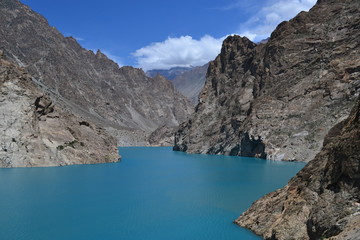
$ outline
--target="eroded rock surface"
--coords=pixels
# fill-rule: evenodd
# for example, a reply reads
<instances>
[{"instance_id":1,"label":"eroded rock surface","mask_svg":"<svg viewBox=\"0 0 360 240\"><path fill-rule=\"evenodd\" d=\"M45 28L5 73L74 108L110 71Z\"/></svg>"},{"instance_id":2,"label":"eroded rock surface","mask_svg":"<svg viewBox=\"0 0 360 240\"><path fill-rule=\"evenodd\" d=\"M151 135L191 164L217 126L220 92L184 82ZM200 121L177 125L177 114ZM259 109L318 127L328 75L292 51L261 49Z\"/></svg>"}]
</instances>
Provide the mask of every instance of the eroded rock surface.
<instances>
[{"instance_id":1,"label":"eroded rock surface","mask_svg":"<svg viewBox=\"0 0 360 240\"><path fill-rule=\"evenodd\" d=\"M100 51L94 52L81 47L73 37L65 37L54 27L49 26L47 20L16 0L1 0L0 5L0 47L4 52L8 59L27 70L54 100L58 99L74 113L83 117L107 129L119 138L119 144L135 140L129 145L145 142L149 134L161 125L176 126L181 122L186 120L193 108L187 99L176 91L169 81L162 77L148 78L142 70L131 67L119 67L116 63L109 59Z\"/></svg>"},{"instance_id":2,"label":"eroded rock surface","mask_svg":"<svg viewBox=\"0 0 360 240\"><path fill-rule=\"evenodd\" d=\"M360 2L352 0L339 1L331 0L324 0L319 2L308 12L301 12L292 20L281 23L273 33L267 43L257 45L246 38L231 36L224 41L220 55L210 63L204 88L200 95L200 102L190 120L182 124L176 134L174 150L186 151L190 153L200 153L234 155L260 157L276 160L287 160L308 161L314 158L321 148L324 137L331 127L345 119L354 103L360 87L360 46L359 42L360 32Z\"/></svg>"},{"instance_id":3,"label":"eroded rock surface","mask_svg":"<svg viewBox=\"0 0 360 240\"><path fill-rule=\"evenodd\" d=\"M176 128L175 127L161 126L153 132L150 135L148 139L150 145L153 146L173 146L174 142L174 134L176 130Z\"/></svg>"},{"instance_id":4,"label":"eroded rock surface","mask_svg":"<svg viewBox=\"0 0 360 240\"><path fill-rule=\"evenodd\" d=\"M76 116L54 104L50 97L39 90L33 79L24 69L4 60L0 58L0 167L24 167L47 166L60 166L74 164L87 164L111 162L117 162L119 158L116 139L109 135L104 129L97 127L92 123L88 121Z\"/></svg>"},{"instance_id":5,"label":"eroded rock surface","mask_svg":"<svg viewBox=\"0 0 360 240\"><path fill-rule=\"evenodd\" d=\"M234 222L249 229L266 239L278 240L321 239L342 239L355 240L360 239L360 98L348 119L338 124L330 130L324 141L324 145L320 153L301 170L284 188L271 193L257 201Z\"/></svg>"}]
</instances>

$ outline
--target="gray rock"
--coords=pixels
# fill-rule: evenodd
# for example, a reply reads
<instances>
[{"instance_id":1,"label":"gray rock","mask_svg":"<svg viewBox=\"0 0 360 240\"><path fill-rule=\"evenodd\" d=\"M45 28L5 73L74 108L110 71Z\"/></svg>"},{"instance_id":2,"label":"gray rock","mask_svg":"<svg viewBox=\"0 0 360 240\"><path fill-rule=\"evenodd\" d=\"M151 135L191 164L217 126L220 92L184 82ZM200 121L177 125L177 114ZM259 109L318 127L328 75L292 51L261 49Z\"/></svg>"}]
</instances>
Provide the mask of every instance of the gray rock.
<instances>
[{"instance_id":1,"label":"gray rock","mask_svg":"<svg viewBox=\"0 0 360 240\"><path fill-rule=\"evenodd\" d=\"M183 73L179 75L172 80L172 82L177 90L182 94L188 98L195 106L198 102L199 95L204 86L206 78L206 75L209 64L205 64L205 65L199 67L195 67L190 70Z\"/></svg>"},{"instance_id":2,"label":"gray rock","mask_svg":"<svg viewBox=\"0 0 360 240\"><path fill-rule=\"evenodd\" d=\"M148 70L146 73L146 75L150 77L154 77L157 75L161 75L168 79L172 81L172 80L181 75L184 74L184 73L192 70L192 67L172 67L174 68L166 69L156 69Z\"/></svg>"},{"instance_id":3,"label":"gray rock","mask_svg":"<svg viewBox=\"0 0 360 240\"><path fill-rule=\"evenodd\" d=\"M234 222L249 229L266 239L278 240L305 239L360 239L360 114L360 99L347 120L340 123L330 130L325 140L321 152L316 155L315 159L311 161L283 188L269 194L257 201Z\"/></svg>"},{"instance_id":4,"label":"gray rock","mask_svg":"<svg viewBox=\"0 0 360 240\"><path fill-rule=\"evenodd\" d=\"M38 85L51 96L52 100L68 108L74 113L107 129L112 129L112 133L118 137L119 144L144 136L140 142L145 141L150 133L160 126L164 125L171 126L176 126L181 122L186 120L193 108L187 99L176 91L169 81L160 77L148 78L142 70L131 67L120 67L114 62L106 57L101 51L93 52L82 48L73 37L65 37L54 27L49 26L48 21L17 0L0 2L0 47L8 59L14 63L25 68L35 79ZM128 132L132 137L120 135L124 132ZM142 130L143 134L139 134Z\"/></svg>"},{"instance_id":5,"label":"gray rock","mask_svg":"<svg viewBox=\"0 0 360 240\"><path fill-rule=\"evenodd\" d=\"M173 146L174 142L174 134L176 130L176 128L175 127L161 126L153 132L150 135L148 139L150 145L153 146Z\"/></svg>"},{"instance_id":6,"label":"gray rock","mask_svg":"<svg viewBox=\"0 0 360 240\"><path fill-rule=\"evenodd\" d=\"M246 38L231 36L225 40L220 54L209 66L205 85L200 95L200 101L190 119L182 124L176 134L174 149L191 153L204 153L261 157L274 160L307 161L314 158L321 148L323 139L331 127L345 119L359 94L360 82L359 38L360 12L360 1L342 1L328 0L319 2L308 12L302 12L290 21L281 23L272 34L268 42L257 45Z\"/></svg>"},{"instance_id":7,"label":"gray rock","mask_svg":"<svg viewBox=\"0 0 360 240\"><path fill-rule=\"evenodd\" d=\"M94 124L72 114L53 103L49 96L40 91L30 75L26 73L23 69L7 61L0 59L0 167L27 167L50 166L60 166L74 164L89 164L111 162L117 162L120 158L118 152L116 139L111 136L101 128L95 126Z\"/></svg>"}]
</instances>

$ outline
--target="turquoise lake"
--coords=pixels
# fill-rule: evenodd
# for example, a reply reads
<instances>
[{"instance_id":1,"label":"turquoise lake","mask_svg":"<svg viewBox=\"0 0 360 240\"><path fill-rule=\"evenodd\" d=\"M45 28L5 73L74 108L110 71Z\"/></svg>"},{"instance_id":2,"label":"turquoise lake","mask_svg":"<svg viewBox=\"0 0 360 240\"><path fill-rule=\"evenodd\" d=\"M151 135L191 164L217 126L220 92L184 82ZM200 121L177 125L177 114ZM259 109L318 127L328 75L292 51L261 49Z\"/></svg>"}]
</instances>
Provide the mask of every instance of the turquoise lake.
<instances>
[{"instance_id":1,"label":"turquoise lake","mask_svg":"<svg viewBox=\"0 0 360 240\"><path fill-rule=\"evenodd\" d=\"M13 240L140 240L144 239L165 240L202 240L261 239L248 231L231 223L257 199L269 192L281 187L304 166L304 163L277 162L251 158L187 154L180 152L174 152L168 147L149 148L145 147L119 148L123 158L120 163L41 168L0 169L0 240Z\"/></svg>"}]
</instances>

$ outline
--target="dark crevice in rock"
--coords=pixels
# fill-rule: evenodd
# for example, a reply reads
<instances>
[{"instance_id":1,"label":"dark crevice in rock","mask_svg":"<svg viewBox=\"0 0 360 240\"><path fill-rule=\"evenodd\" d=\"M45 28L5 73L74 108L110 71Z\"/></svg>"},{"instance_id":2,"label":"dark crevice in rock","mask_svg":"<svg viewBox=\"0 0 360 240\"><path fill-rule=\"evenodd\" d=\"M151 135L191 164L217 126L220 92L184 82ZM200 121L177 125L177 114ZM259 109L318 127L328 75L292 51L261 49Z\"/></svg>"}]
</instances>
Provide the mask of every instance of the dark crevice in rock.
<instances>
[{"instance_id":1,"label":"dark crevice in rock","mask_svg":"<svg viewBox=\"0 0 360 240\"><path fill-rule=\"evenodd\" d=\"M236 145L236 146L232 148L229 154L231 156L238 156L239 154L240 149L240 145Z\"/></svg>"},{"instance_id":2,"label":"dark crevice in rock","mask_svg":"<svg viewBox=\"0 0 360 240\"><path fill-rule=\"evenodd\" d=\"M266 239L271 238L272 234L276 232L275 239L320 239L332 237L337 240L341 239L358 240L360 235L360 219L359 213L360 191L360 119L358 118L360 110L360 97L348 119L337 125L328 133L327 139L320 153L301 170L284 188L268 194L254 203L252 207L241 215L235 222L240 225L251 229ZM285 209L279 213L278 209L286 205Z\"/></svg>"},{"instance_id":3,"label":"dark crevice in rock","mask_svg":"<svg viewBox=\"0 0 360 240\"><path fill-rule=\"evenodd\" d=\"M83 121L79 122L80 127L81 126L85 126L90 127L90 123L86 121Z\"/></svg>"},{"instance_id":4,"label":"dark crevice in rock","mask_svg":"<svg viewBox=\"0 0 360 240\"><path fill-rule=\"evenodd\" d=\"M250 137L248 133L246 132L242 134L241 144L241 148L240 155L242 156L249 157L253 157L266 159L265 146L260 136L256 139L252 136Z\"/></svg>"},{"instance_id":5,"label":"dark crevice in rock","mask_svg":"<svg viewBox=\"0 0 360 240\"><path fill-rule=\"evenodd\" d=\"M40 117L44 115L46 115L50 113L54 112L54 107L53 109L52 103L48 97L40 96L41 97L37 97L34 103L35 106L35 110L38 116Z\"/></svg>"}]
</instances>

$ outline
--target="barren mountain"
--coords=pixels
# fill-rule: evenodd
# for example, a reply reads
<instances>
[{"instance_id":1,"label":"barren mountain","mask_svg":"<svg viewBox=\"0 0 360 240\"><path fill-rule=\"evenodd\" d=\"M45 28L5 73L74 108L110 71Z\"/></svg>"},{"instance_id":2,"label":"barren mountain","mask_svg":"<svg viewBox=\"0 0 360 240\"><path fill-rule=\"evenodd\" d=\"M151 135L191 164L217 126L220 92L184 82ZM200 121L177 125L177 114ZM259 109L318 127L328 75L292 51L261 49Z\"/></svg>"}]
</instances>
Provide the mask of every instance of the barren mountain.
<instances>
[{"instance_id":1,"label":"barren mountain","mask_svg":"<svg viewBox=\"0 0 360 240\"><path fill-rule=\"evenodd\" d=\"M198 98L199 94L204 87L206 74L209 64L204 64L206 65L196 67L186 68L180 67L172 68L168 70L153 70L147 71L147 75L153 77L159 74L165 77L170 80L178 91L185 96L195 105L198 103Z\"/></svg>"},{"instance_id":2,"label":"barren mountain","mask_svg":"<svg viewBox=\"0 0 360 240\"><path fill-rule=\"evenodd\" d=\"M201 153L235 155L266 158L268 159L308 161L314 158L321 148L324 137L331 127L345 119L354 103L360 87L360 28L360 2L353 0L336 1L332 0L321 0L308 12L301 12L292 20L281 23L272 34L267 43L257 45L246 38L231 36L224 41L221 52L215 60L210 63L204 88L200 95L200 101L190 119L182 124L176 134L174 150L186 151L190 153Z\"/></svg>"},{"instance_id":3,"label":"barren mountain","mask_svg":"<svg viewBox=\"0 0 360 240\"><path fill-rule=\"evenodd\" d=\"M22 167L45 166L59 166L73 164L82 164L112 162L118 161L119 158L116 139L109 135L104 129L97 127L92 123L81 118L77 117L54 104L49 96L40 91L37 85L33 81L32 77L23 69L3 59L2 52L0 51L0 161L0 167Z\"/></svg>"},{"instance_id":4,"label":"barren mountain","mask_svg":"<svg viewBox=\"0 0 360 240\"><path fill-rule=\"evenodd\" d=\"M179 75L172 80L172 82L177 90L185 96L195 105L199 102L198 101L199 94L203 88L205 83L206 78L206 74L209 64L205 64L205 65L199 67L195 67L190 70L183 73Z\"/></svg>"},{"instance_id":5,"label":"barren mountain","mask_svg":"<svg viewBox=\"0 0 360 240\"><path fill-rule=\"evenodd\" d=\"M151 77L155 77L157 75L161 75L170 80L172 80L176 78L177 76L181 75L186 72L191 70L193 68L189 67L172 67L174 68L166 69L157 69L149 70L146 72L147 76Z\"/></svg>"},{"instance_id":6,"label":"barren mountain","mask_svg":"<svg viewBox=\"0 0 360 240\"><path fill-rule=\"evenodd\" d=\"M96 54L81 47L73 37L65 37L54 27L49 26L47 20L16 0L1 0L0 5L0 47L11 61L26 69L50 95L52 99L64 98L67 105L73 112L102 126L113 132L119 139L119 143L129 144L133 141L138 141L145 145L145 139L148 133L163 125L176 126L186 118L192 112L192 108L187 99L177 92L169 81L160 77L150 78L140 69L119 66L98 50Z\"/></svg>"}]
</instances>

